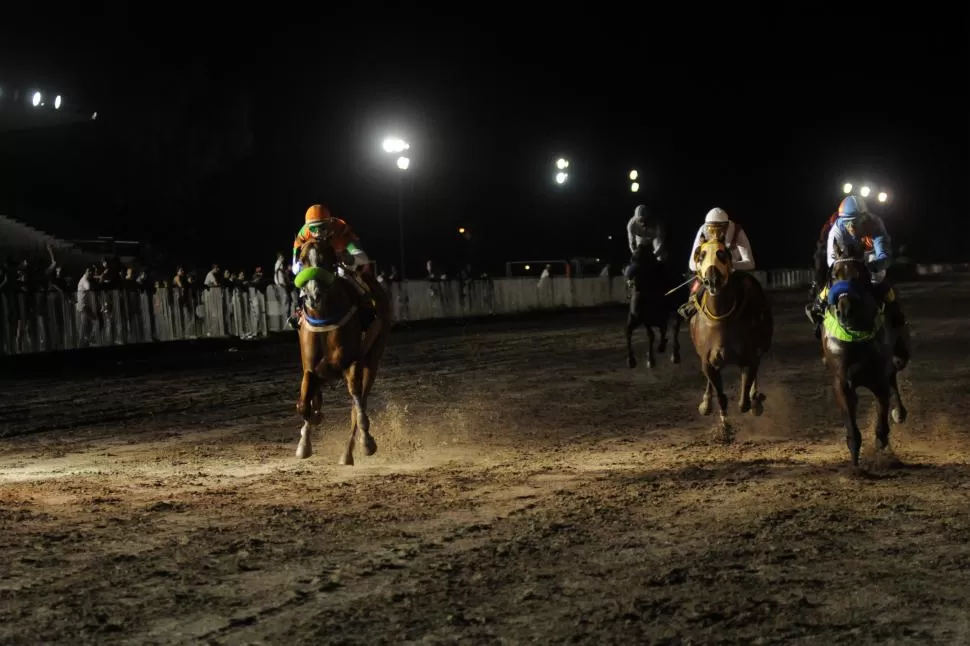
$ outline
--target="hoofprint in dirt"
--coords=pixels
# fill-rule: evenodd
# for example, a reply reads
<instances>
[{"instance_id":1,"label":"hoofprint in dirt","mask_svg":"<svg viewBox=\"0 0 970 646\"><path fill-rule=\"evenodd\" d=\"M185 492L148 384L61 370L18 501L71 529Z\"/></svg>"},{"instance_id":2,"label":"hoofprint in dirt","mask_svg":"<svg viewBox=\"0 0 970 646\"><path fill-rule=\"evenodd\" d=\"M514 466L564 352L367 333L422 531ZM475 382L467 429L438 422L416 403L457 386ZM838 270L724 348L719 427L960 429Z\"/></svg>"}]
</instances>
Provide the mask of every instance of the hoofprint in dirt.
<instances>
[{"instance_id":1,"label":"hoofprint in dirt","mask_svg":"<svg viewBox=\"0 0 970 646\"><path fill-rule=\"evenodd\" d=\"M800 295L773 295L778 329L775 348L763 366L764 417L750 419L730 410L738 441L728 447L707 442L710 420L698 417L695 404L704 385L691 352L680 367L661 362L654 370L625 368L622 312L567 314L557 320L396 333L374 396L372 428L381 450L355 467L334 466L346 432L348 400L344 387L328 393L328 421L313 459L296 461L298 349L284 345L186 359L184 369L153 373L145 366L118 366L118 375L72 381L64 377L5 383L0 406L0 643L452 643L537 642L802 643L964 643L970 639L970 469L966 431L969 333L964 328L970 293L964 285L901 287L914 329L914 360L900 378L911 415L906 425L893 427L891 442L904 467L891 469L871 454L864 477L849 470L844 435L817 345L801 315ZM864 443L872 454L872 398L863 394ZM737 390L737 371L728 372L730 397Z\"/></svg>"}]
</instances>

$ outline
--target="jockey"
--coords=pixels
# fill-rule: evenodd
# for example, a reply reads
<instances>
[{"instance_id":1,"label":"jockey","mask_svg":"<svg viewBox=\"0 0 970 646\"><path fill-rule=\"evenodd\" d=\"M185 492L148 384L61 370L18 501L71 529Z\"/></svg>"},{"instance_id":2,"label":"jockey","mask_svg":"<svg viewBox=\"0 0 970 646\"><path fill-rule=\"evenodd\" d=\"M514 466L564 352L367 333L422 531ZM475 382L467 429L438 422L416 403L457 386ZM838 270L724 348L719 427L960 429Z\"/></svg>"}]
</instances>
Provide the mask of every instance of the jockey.
<instances>
[{"instance_id":1,"label":"jockey","mask_svg":"<svg viewBox=\"0 0 970 646\"><path fill-rule=\"evenodd\" d=\"M665 230L663 223L653 217L647 217L646 206L641 204L636 207L633 215L627 223L628 245L632 255L641 244L651 244L653 252L658 262L666 261Z\"/></svg>"},{"instance_id":2,"label":"jockey","mask_svg":"<svg viewBox=\"0 0 970 646\"><path fill-rule=\"evenodd\" d=\"M884 303L884 312L888 321L897 333L894 355L900 370L905 366L910 358L909 329L897 296L892 288L884 279L891 262L891 239L881 218L869 212L865 200L856 196L848 196L840 203L837 220L828 232L827 245L827 265L830 270L836 258L836 245L844 249L848 249L863 257L871 273L871 283L874 295ZM816 325L817 336L824 312L825 290L823 290L813 304L809 316Z\"/></svg>"},{"instance_id":3,"label":"jockey","mask_svg":"<svg viewBox=\"0 0 970 646\"><path fill-rule=\"evenodd\" d=\"M629 287L632 282L632 276L636 275L638 266L637 259L637 249L642 245L649 245L652 249L652 253L658 262L662 263L666 261L667 256L665 240L665 228L662 222L656 218L647 216L646 206L641 204L636 207L633 215L627 223L627 231L628 243L631 254L631 261L624 271Z\"/></svg>"},{"instance_id":4,"label":"jockey","mask_svg":"<svg viewBox=\"0 0 970 646\"><path fill-rule=\"evenodd\" d=\"M728 249L731 253L733 269L740 271L751 271L755 269L755 264L750 242L742 227L731 220L728 215L723 209L715 207L706 214L705 221L696 233L689 261L689 268L692 273L696 273L697 267L694 258L694 251L701 245L704 240L722 236ZM695 278L692 284L688 301L678 308L678 312L685 320L689 320L696 311L696 300L702 287L701 282Z\"/></svg>"},{"instance_id":5,"label":"jockey","mask_svg":"<svg viewBox=\"0 0 970 646\"><path fill-rule=\"evenodd\" d=\"M324 237L336 253L339 261L338 272L341 276L350 279L360 293L370 297L370 289L365 282L358 277L355 271L343 272L343 264L352 269L367 265L371 262L364 250L360 247L359 238L345 221L332 215L325 205L315 204L306 209L305 222L294 239L291 269L294 275L298 274L303 268L298 258L303 246L308 240ZM288 320L292 327L296 327L302 307L303 293L301 288L296 311Z\"/></svg>"}]
</instances>

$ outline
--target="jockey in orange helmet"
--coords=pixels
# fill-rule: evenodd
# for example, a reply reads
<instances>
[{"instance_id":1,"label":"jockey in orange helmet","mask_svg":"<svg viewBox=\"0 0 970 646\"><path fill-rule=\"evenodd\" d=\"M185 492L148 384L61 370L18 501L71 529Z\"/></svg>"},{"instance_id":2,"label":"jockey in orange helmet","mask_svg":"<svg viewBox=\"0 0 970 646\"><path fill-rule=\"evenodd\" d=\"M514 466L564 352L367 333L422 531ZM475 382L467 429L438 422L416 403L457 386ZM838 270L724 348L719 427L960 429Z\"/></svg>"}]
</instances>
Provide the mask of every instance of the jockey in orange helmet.
<instances>
[{"instance_id":1,"label":"jockey in orange helmet","mask_svg":"<svg viewBox=\"0 0 970 646\"><path fill-rule=\"evenodd\" d=\"M303 268L299 265L298 257L300 250L305 243L312 238L321 237L325 233L329 233L327 239L342 262L354 268L363 265L368 265L370 261L363 249L359 245L359 239L345 220L332 216L327 207L319 204L313 204L306 210L305 223L296 235L293 245L292 270L295 275Z\"/></svg>"},{"instance_id":2,"label":"jockey in orange helmet","mask_svg":"<svg viewBox=\"0 0 970 646\"><path fill-rule=\"evenodd\" d=\"M352 269L369 265L371 261L361 247L359 238L345 221L332 215L325 205L315 204L306 209L305 222L294 239L291 269L294 275L298 274L303 268L298 258L300 251L305 243L314 238L325 238L335 251L340 262ZM357 287L358 291L370 297L370 290L365 281L359 279L354 271L343 272L341 266L339 273ZM302 289L296 312L289 319L290 325L295 327L302 307Z\"/></svg>"}]
</instances>

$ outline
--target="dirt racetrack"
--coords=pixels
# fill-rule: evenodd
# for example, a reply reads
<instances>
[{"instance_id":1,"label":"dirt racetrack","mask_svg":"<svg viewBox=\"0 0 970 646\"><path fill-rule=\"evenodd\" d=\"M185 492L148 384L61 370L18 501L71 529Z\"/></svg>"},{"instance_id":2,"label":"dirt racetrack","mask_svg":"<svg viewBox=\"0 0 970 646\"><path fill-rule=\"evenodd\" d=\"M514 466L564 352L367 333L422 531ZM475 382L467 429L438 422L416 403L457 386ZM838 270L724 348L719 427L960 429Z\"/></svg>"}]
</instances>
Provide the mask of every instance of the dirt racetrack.
<instances>
[{"instance_id":1,"label":"dirt racetrack","mask_svg":"<svg viewBox=\"0 0 970 646\"><path fill-rule=\"evenodd\" d=\"M737 369L727 377L736 442L726 447L708 441L712 419L696 413L704 385L688 335L682 331L684 363L626 369L620 311L567 313L551 319L395 331L370 407L379 453L348 468L335 465L350 428L346 390L328 392L328 419L308 461L293 457L300 431L294 408L299 379L297 347L292 343L240 344L238 350L125 362L73 377L67 365L56 376L4 377L0 389L0 643L264 644L495 643L967 643L970 638L970 440L967 429L970 284L908 284L900 289L914 329L914 361L900 379L910 418L890 438L901 469L868 455L866 476L850 472L844 434L818 348L801 311L804 294L772 294L777 324L775 348L763 367L764 417L740 416L736 408ZM872 397L862 393L865 451L873 449Z\"/></svg>"}]
</instances>

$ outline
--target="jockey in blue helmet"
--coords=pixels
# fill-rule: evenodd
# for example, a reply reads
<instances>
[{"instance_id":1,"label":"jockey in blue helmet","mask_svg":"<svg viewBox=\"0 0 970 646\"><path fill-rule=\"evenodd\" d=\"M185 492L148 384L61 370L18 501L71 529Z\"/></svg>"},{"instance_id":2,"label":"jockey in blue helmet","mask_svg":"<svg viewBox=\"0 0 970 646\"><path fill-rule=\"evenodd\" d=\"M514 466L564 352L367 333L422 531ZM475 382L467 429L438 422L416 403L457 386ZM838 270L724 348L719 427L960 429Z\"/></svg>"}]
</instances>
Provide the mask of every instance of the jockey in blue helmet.
<instances>
[{"instance_id":1,"label":"jockey in blue helmet","mask_svg":"<svg viewBox=\"0 0 970 646\"><path fill-rule=\"evenodd\" d=\"M865 200L861 197L850 195L842 200L839 206L837 218L829 230L826 248L827 264L830 270L836 258L836 247L850 250L864 260L871 274L871 283L875 296L884 302L884 314L897 333L897 340L894 355L899 368L905 367L910 358L908 325L899 303L898 296L885 279L887 271L892 262L891 249L891 239L881 218L869 212ZM816 335L819 336L827 290L823 289L818 298L809 308L809 317L816 325Z\"/></svg>"}]
</instances>

